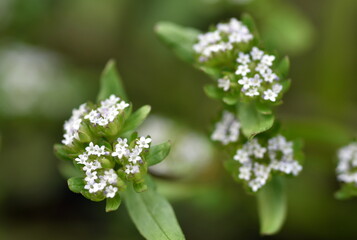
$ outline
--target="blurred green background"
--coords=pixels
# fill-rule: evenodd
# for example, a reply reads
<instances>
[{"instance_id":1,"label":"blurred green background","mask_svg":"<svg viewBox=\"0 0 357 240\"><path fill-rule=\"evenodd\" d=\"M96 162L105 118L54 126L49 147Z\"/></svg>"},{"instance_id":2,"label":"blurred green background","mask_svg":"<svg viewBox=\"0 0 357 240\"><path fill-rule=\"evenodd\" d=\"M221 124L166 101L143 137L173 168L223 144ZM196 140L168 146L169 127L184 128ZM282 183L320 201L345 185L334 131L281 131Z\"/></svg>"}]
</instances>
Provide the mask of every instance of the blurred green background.
<instances>
[{"instance_id":1,"label":"blurred green background","mask_svg":"<svg viewBox=\"0 0 357 240\"><path fill-rule=\"evenodd\" d=\"M115 59L131 100L136 108L147 103L152 106L155 117L144 128L155 129L158 137L171 138L177 148L170 166L159 169L166 180L159 180L159 190L170 199L187 239L260 239L255 197L246 194L225 172L221 164L224 157L207 142L211 121L218 113L220 105L203 94L202 86L209 81L208 77L177 59L156 37L153 31L156 22L164 20L205 30L211 24L248 12L255 18L266 47L290 56L293 85L284 98L285 103L277 111L289 135L305 139L306 160L304 170L298 178L288 179L289 207L287 221L280 234L265 239L357 239L357 199L338 201L332 196L339 187L334 174L336 150L356 137L357 108L357 46L357 0L133 0L0 0L0 133L1 137L0 166L0 239L142 239L129 218L123 205L117 212L106 214L102 203L93 203L69 191L59 169L65 173L60 161L53 156L52 145L61 140L63 122L70 117L71 109L90 99L94 100L97 93L99 74L110 57ZM175 173L177 165L183 166ZM161 136L160 128L166 130Z\"/></svg>"}]
</instances>

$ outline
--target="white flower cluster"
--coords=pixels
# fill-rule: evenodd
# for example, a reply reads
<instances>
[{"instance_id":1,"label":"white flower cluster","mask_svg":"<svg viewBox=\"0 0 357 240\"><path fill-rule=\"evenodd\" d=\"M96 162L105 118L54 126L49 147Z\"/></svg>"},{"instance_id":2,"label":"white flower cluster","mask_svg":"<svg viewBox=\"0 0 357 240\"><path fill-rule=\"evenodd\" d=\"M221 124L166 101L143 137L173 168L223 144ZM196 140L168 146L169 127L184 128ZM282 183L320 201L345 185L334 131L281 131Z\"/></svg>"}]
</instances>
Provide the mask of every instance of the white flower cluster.
<instances>
[{"instance_id":1,"label":"white flower cluster","mask_svg":"<svg viewBox=\"0 0 357 240\"><path fill-rule=\"evenodd\" d=\"M101 102L100 106L96 109L94 109L88 114L83 118L88 119L89 119L90 122L96 125L103 126L105 126L114 121L114 120L118 115L120 113L126 108L130 105L124 101L120 101L120 98L115 96L116 95L111 95L108 99L101 101Z\"/></svg>"},{"instance_id":2,"label":"white flower cluster","mask_svg":"<svg viewBox=\"0 0 357 240\"><path fill-rule=\"evenodd\" d=\"M215 126L215 129L211 136L211 139L215 141L219 141L226 146L229 142L230 143L238 141L239 136L240 124L238 120L236 118L231 112L225 111L224 110L223 115L221 121L217 122Z\"/></svg>"},{"instance_id":3,"label":"white flower cluster","mask_svg":"<svg viewBox=\"0 0 357 240\"><path fill-rule=\"evenodd\" d=\"M357 184L357 173L356 169L357 165L357 143L352 143L342 148L338 151L338 164L336 169L337 175L338 180L342 182L348 183L352 183Z\"/></svg>"},{"instance_id":4,"label":"white flower cluster","mask_svg":"<svg viewBox=\"0 0 357 240\"><path fill-rule=\"evenodd\" d=\"M72 111L72 115L70 119L66 121L64 125L64 129L65 133L64 134L64 138L61 142L66 145L70 145L73 143L74 139L78 139L78 131L80 127L83 117L88 111L86 104L82 104L79 108Z\"/></svg>"},{"instance_id":5,"label":"white flower cluster","mask_svg":"<svg viewBox=\"0 0 357 240\"><path fill-rule=\"evenodd\" d=\"M141 138L136 139L135 144L133 147L129 147L127 139L118 138L115 147L114 151L111 155L114 157L116 157L121 160L125 163L125 172L128 176L129 175L135 174L140 172L140 168L139 164L143 164L143 160L140 155L142 152L144 148L149 148L152 140L151 138L139 137Z\"/></svg>"},{"instance_id":6,"label":"white flower cluster","mask_svg":"<svg viewBox=\"0 0 357 240\"><path fill-rule=\"evenodd\" d=\"M244 144L242 148L237 150L237 151L233 158L241 164L239 168L238 178L247 182L252 191L255 192L265 185L272 171L275 171L287 174L298 175L302 168L298 161L294 160L293 151L293 143L286 140L283 136L280 135L273 138L269 139L267 147L262 147L256 139L253 140Z\"/></svg>"},{"instance_id":7,"label":"white flower cluster","mask_svg":"<svg viewBox=\"0 0 357 240\"><path fill-rule=\"evenodd\" d=\"M275 82L279 80L279 77L275 74L271 68L275 59L275 56L266 54L261 50L254 46L251 51L247 54L240 52L237 59L238 65L235 74L242 78L238 80L238 84L242 86L241 90L245 95L250 97L261 96L263 100L268 100L272 102L275 102L279 94L283 88L281 84Z\"/></svg>"},{"instance_id":8,"label":"white flower cluster","mask_svg":"<svg viewBox=\"0 0 357 240\"><path fill-rule=\"evenodd\" d=\"M234 18L232 18L227 24L221 23L217 24L216 30L212 32L208 32L204 34L200 34L198 37L198 43L193 46L195 52L199 54L202 62L206 61L215 53L221 52L225 52L233 49L234 44L245 42L246 43L253 39L253 35L252 35L247 27L241 22Z\"/></svg>"},{"instance_id":9,"label":"white flower cluster","mask_svg":"<svg viewBox=\"0 0 357 240\"><path fill-rule=\"evenodd\" d=\"M107 170L103 169L98 157L105 156L109 155L109 152L105 150L105 146L94 145L92 141L87 148L86 146L85 152L77 157L75 160L78 164L83 165L82 169L85 173L86 177L85 178L86 185L84 187L89 193L94 194L104 194L108 198L113 198L116 194L118 190L117 186L118 176L114 170L112 169Z\"/></svg>"}]
</instances>

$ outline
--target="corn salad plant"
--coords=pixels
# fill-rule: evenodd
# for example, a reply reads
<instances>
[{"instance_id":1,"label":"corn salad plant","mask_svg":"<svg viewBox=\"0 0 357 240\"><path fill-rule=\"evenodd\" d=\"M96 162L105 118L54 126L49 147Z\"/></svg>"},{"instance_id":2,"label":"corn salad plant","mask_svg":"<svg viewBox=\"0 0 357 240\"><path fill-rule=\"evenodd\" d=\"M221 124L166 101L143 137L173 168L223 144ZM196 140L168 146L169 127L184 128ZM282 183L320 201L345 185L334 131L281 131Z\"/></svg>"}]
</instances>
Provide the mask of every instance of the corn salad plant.
<instances>
[{"instance_id":1,"label":"corn salad plant","mask_svg":"<svg viewBox=\"0 0 357 240\"><path fill-rule=\"evenodd\" d=\"M288 78L289 62L287 57L281 58L275 53L266 51L251 17L245 14L240 21L234 18L210 27L208 32L203 33L198 30L166 22L159 23L156 27L156 32L158 36L177 56L205 73L212 78L213 83L205 86L204 90L207 96L218 101L222 104L222 110L211 134L211 139L216 142L219 149L226 153L225 167L234 180L243 184L248 193L256 195L258 203L262 234L274 234L280 229L284 221L286 213L286 196L284 186L284 176L297 176L302 169L301 141L288 139L282 134L281 125L276 119L274 112L274 108L282 103L282 97L291 84Z\"/></svg>"},{"instance_id":2,"label":"corn salad plant","mask_svg":"<svg viewBox=\"0 0 357 240\"><path fill-rule=\"evenodd\" d=\"M71 191L82 194L86 198L94 202L106 201L106 212L114 211L118 209L123 198L130 216L141 234L147 239L185 239L172 208L165 198L156 192L154 180L150 176L148 168L162 161L168 154L170 150L170 141L152 147L150 136L139 136L135 130L141 125L150 112L150 106L144 106L132 113L132 104L128 102L122 83L112 60L107 65L102 75L100 89L96 103L88 102L73 110L72 115L64 124L64 133L62 144L56 144L54 147L57 157L66 161L75 167L75 175L68 179L68 186Z\"/></svg>"}]
</instances>

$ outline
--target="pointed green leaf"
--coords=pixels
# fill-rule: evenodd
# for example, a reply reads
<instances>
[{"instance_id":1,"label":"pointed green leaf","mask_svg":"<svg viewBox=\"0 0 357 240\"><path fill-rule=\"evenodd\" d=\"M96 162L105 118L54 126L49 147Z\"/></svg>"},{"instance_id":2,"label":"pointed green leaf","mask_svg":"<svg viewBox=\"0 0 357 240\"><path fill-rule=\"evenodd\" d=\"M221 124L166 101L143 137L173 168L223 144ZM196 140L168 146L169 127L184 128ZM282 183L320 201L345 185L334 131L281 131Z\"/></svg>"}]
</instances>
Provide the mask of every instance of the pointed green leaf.
<instances>
[{"instance_id":1,"label":"pointed green leaf","mask_svg":"<svg viewBox=\"0 0 357 240\"><path fill-rule=\"evenodd\" d=\"M290 61L288 57L286 55L279 63L276 68L277 73L282 77L285 78L288 76L290 67Z\"/></svg>"},{"instance_id":2,"label":"pointed green leaf","mask_svg":"<svg viewBox=\"0 0 357 240\"><path fill-rule=\"evenodd\" d=\"M80 193L83 189L85 184L83 178L79 177L73 177L69 179L68 178L67 184L68 182L68 186L71 191L76 193Z\"/></svg>"},{"instance_id":3,"label":"pointed green leaf","mask_svg":"<svg viewBox=\"0 0 357 240\"><path fill-rule=\"evenodd\" d=\"M159 163L166 158L170 151L171 145L171 144L168 140L168 142L153 146L151 146L150 150L146 158L147 161L149 166L152 166Z\"/></svg>"},{"instance_id":4,"label":"pointed green leaf","mask_svg":"<svg viewBox=\"0 0 357 240\"><path fill-rule=\"evenodd\" d=\"M244 13L241 18L241 21L245 24L255 37L256 42L257 44L260 40L259 32L258 31L254 20L249 14L245 13Z\"/></svg>"},{"instance_id":5,"label":"pointed green leaf","mask_svg":"<svg viewBox=\"0 0 357 240\"><path fill-rule=\"evenodd\" d=\"M280 230L285 220L286 214L286 196L283 179L281 176L274 176L269 183L260 190L257 195L259 216L260 220L260 230L261 234L266 235L270 235L274 234Z\"/></svg>"},{"instance_id":6,"label":"pointed green leaf","mask_svg":"<svg viewBox=\"0 0 357 240\"><path fill-rule=\"evenodd\" d=\"M242 127L243 134L248 138L250 139L254 137L255 135L265 131L269 129L273 126L274 120L274 115L270 113L265 114L258 110L254 102L240 102L238 105L238 117L241 123Z\"/></svg>"},{"instance_id":7,"label":"pointed green leaf","mask_svg":"<svg viewBox=\"0 0 357 240\"><path fill-rule=\"evenodd\" d=\"M101 101L107 98L111 95L113 94L119 97L124 100L127 100L127 98L123 84L119 75L116 69L114 60L110 60L107 64L102 74L100 81L100 90L97 99L97 101Z\"/></svg>"},{"instance_id":8,"label":"pointed green leaf","mask_svg":"<svg viewBox=\"0 0 357 240\"><path fill-rule=\"evenodd\" d=\"M335 193L335 198L339 200L346 200L357 196L357 187L353 184L343 184L343 185L340 190Z\"/></svg>"},{"instance_id":9,"label":"pointed green leaf","mask_svg":"<svg viewBox=\"0 0 357 240\"><path fill-rule=\"evenodd\" d=\"M152 184L149 184L147 191L140 193L135 192L132 186L128 186L124 199L128 211L130 216L140 233L148 240L181 240L185 238L178 223L174 212L171 206L167 200L156 192Z\"/></svg>"},{"instance_id":10,"label":"pointed green leaf","mask_svg":"<svg viewBox=\"0 0 357 240\"><path fill-rule=\"evenodd\" d=\"M114 198L107 198L106 201L106 212L114 211L118 209L121 203L121 198L119 194L117 193Z\"/></svg>"},{"instance_id":11,"label":"pointed green leaf","mask_svg":"<svg viewBox=\"0 0 357 240\"><path fill-rule=\"evenodd\" d=\"M125 124L121 132L124 133L135 129L141 125L147 117L151 110L151 107L148 105L146 105L140 108L129 116L129 117L125 122Z\"/></svg>"},{"instance_id":12,"label":"pointed green leaf","mask_svg":"<svg viewBox=\"0 0 357 240\"><path fill-rule=\"evenodd\" d=\"M158 36L168 47L172 49L177 56L186 62L193 63L195 59L195 53L193 49L193 46L197 40L197 38L200 33L198 30L191 28L184 27L168 22L160 22L155 26L155 31Z\"/></svg>"}]
</instances>

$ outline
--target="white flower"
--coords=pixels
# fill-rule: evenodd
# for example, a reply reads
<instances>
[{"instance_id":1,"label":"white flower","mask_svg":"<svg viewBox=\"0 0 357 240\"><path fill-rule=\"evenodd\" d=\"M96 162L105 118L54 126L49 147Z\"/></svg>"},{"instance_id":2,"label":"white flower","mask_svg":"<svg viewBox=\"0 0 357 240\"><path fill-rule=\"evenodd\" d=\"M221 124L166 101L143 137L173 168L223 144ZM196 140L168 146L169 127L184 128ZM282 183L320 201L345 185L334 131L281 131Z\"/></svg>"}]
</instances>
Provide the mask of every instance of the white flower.
<instances>
[{"instance_id":1,"label":"white flower","mask_svg":"<svg viewBox=\"0 0 357 240\"><path fill-rule=\"evenodd\" d=\"M251 71L248 66L249 65L239 65L235 73L237 75L239 75L246 76L248 72L249 73Z\"/></svg>"},{"instance_id":2,"label":"white flower","mask_svg":"<svg viewBox=\"0 0 357 240\"><path fill-rule=\"evenodd\" d=\"M149 136L148 138L143 137L139 137L141 138L137 140L137 145L138 143L139 148L149 148L149 142L150 144L152 140Z\"/></svg>"},{"instance_id":3,"label":"white flower","mask_svg":"<svg viewBox=\"0 0 357 240\"><path fill-rule=\"evenodd\" d=\"M66 121L64 125L64 129L65 133L64 134L64 138L61 142L66 145L70 145L72 144L74 140L79 138L78 133L78 131L81 125L82 119L82 118L87 112L87 105L85 104L81 104L79 108L72 111L72 115L70 119Z\"/></svg>"},{"instance_id":4,"label":"white flower","mask_svg":"<svg viewBox=\"0 0 357 240\"><path fill-rule=\"evenodd\" d=\"M88 171L86 173L85 181L88 183L94 183L95 180L98 179L97 172L95 171L92 172Z\"/></svg>"},{"instance_id":5,"label":"white flower","mask_svg":"<svg viewBox=\"0 0 357 240\"><path fill-rule=\"evenodd\" d=\"M223 89L224 91L228 91L230 87L230 80L227 78L220 78L222 79L218 79L218 87Z\"/></svg>"},{"instance_id":6,"label":"white flower","mask_svg":"<svg viewBox=\"0 0 357 240\"><path fill-rule=\"evenodd\" d=\"M277 93L270 89L269 89L265 91L264 90L264 94L263 99L265 100L269 100L273 102L275 102L278 95Z\"/></svg>"},{"instance_id":7,"label":"white flower","mask_svg":"<svg viewBox=\"0 0 357 240\"><path fill-rule=\"evenodd\" d=\"M251 85L251 82L249 78L248 77L244 77L238 81L238 84L243 85L242 89L244 90L248 89Z\"/></svg>"},{"instance_id":8,"label":"white flower","mask_svg":"<svg viewBox=\"0 0 357 240\"><path fill-rule=\"evenodd\" d=\"M239 168L239 171L238 178L241 179L248 181L250 180L252 173L251 175L252 168L250 163L246 164L245 164Z\"/></svg>"},{"instance_id":9,"label":"white flower","mask_svg":"<svg viewBox=\"0 0 357 240\"><path fill-rule=\"evenodd\" d=\"M256 71L263 75L263 73L264 75L266 71L269 71L269 67L266 65L262 63L261 63L257 64L257 65L255 69Z\"/></svg>"},{"instance_id":10,"label":"white flower","mask_svg":"<svg viewBox=\"0 0 357 240\"><path fill-rule=\"evenodd\" d=\"M248 162L250 161L249 154L249 153L242 149L238 149L236 153L233 158L234 160L238 161L243 164Z\"/></svg>"},{"instance_id":11,"label":"white flower","mask_svg":"<svg viewBox=\"0 0 357 240\"><path fill-rule=\"evenodd\" d=\"M253 97L256 96L260 95L259 90L258 92L258 88L251 88L247 90L244 94L247 96Z\"/></svg>"},{"instance_id":12,"label":"white flower","mask_svg":"<svg viewBox=\"0 0 357 240\"><path fill-rule=\"evenodd\" d=\"M352 183L357 184L357 173L355 169L356 169L357 163L357 143L352 143L348 145L339 149L338 154L338 162L336 170L337 175L337 179L342 182L348 183Z\"/></svg>"},{"instance_id":13,"label":"white flower","mask_svg":"<svg viewBox=\"0 0 357 240\"><path fill-rule=\"evenodd\" d=\"M238 63L246 65L246 64L250 63L250 58L249 54L245 54L241 52L239 54L239 58L238 56L237 61Z\"/></svg>"},{"instance_id":14,"label":"white flower","mask_svg":"<svg viewBox=\"0 0 357 240\"><path fill-rule=\"evenodd\" d=\"M215 129L211 136L211 139L215 141L220 141L222 144L227 145L228 143L235 142L238 140L239 136L240 123L238 121L235 116L231 113L227 111L224 111L223 114L221 121L217 122L215 126Z\"/></svg>"},{"instance_id":15,"label":"white flower","mask_svg":"<svg viewBox=\"0 0 357 240\"><path fill-rule=\"evenodd\" d=\"M268 66L272 66L274 59L275 61L275 56L273 55L264 55L261 60L261 63Z\"/></svg>"},{"instance_id":16,"label":"white flower","mask_svg":"<svg viewBox=\"0 0 357 240\"><path fill-rule=\"evenodd\" d=\"M262 74L263 77L266 82L270 82L270 83L274 81L274 80L278 80L279 79L277 75L274 73L273 72L270 68L266 68L264 72ZM261 65L264 66L266 65Z\"/></svg>"},{"instance_id":17,"label":"white flower","mask_svg":"<svg viewBox=\"0 0 357 240\"><path fill-rule=\"evenodd\" d=\"M111 184L116 184L118 179L118 176L113 169L111 169L104 172L103 180L108 183Z\"/></svg>"},{"instance_id":18,"label":"white flower","mask_svg":"<svg viewBox=\"0 0 357 240\"><path fill-rule=\"evenodd\" d=\"M129 174L133 174L141 172L140 171L139 166L135 165L126 165L125 168L125 173L129 175Z\"/></svg>"},{"instance_id":19,"label":"white flower","mask_svg":"<svg viewBox=\"0 0 357 240\"><path fill-rule=\"evenodd\" d=\"M260 60L264 54L264 52L260 50L256 47L253 47L250 54L251 54L253 60Z\"/></svg>"},{"instance_id":20,"label":"white flower","mask_svg":"<svg viewBox=\"0 0 357 240\"><path fill-rule=\"evenodd\" d=\"M105 190L105 196L108 198L114 198L118 190L118 188L116 187L114 187L110 185L106 187Z\"/></svg>"},{"instance_id":21,"label":"white flower","mask_svg":"<svg viewBox=\"0 0 357 240\"><path fill-rule=\"evenodd\" d=\"M75 160L78 164L82 164L82 165L86 163L88 159L88 156L85 152L84 154L80 154Z\"/></svg>"},{"instance_id":22,"label":"white flower","mask_svg":"<svg viewBox=\"0 0 357 240\"><path fill-rule=\"evenodd\" d=\"M255 74L254 77L249 79L250 81L250 86L256 87L260 87L262 81L259 75L260 74Z\"/></svg>"},{"instance_id":23,"label":"white flower","mask_svg":"<svg viewBox=\"0 0 357 240\"><path fill-rule=\"evenodd\" d=\"M281 92L282 88L283 88L281 84L274 84L272 87L272 91L276 93L277 94L279 94Z\"/></svg>"}]
</instances>

